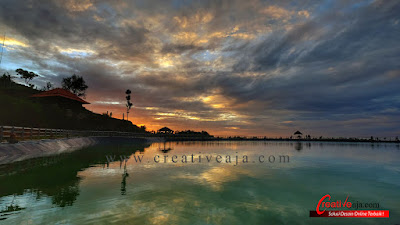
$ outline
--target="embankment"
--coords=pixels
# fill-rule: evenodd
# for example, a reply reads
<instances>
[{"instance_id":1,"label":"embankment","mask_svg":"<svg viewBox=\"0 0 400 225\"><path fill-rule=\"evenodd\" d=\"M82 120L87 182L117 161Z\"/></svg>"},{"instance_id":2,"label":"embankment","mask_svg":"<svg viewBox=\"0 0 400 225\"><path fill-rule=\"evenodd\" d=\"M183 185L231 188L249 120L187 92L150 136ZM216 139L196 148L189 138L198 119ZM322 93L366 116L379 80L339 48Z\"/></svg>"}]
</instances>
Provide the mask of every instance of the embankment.
<instances>
[{"instance_id":1,"label":"embankment","mask_svg":"<svg viewBox=\"0 0 400 225\"><path fill-rule=\"evenodd\" d=\"M76 138L52 139L32 141L28 141L20 142L15 144L3 143L0 144L0 165L28 159L32 158L41 157L60 154L75 151L87 147L98 144L114 142L143 142L156 141L156 140L137 138L129 138L107 137L78 137Z\"/></svg>"}]
</instances>

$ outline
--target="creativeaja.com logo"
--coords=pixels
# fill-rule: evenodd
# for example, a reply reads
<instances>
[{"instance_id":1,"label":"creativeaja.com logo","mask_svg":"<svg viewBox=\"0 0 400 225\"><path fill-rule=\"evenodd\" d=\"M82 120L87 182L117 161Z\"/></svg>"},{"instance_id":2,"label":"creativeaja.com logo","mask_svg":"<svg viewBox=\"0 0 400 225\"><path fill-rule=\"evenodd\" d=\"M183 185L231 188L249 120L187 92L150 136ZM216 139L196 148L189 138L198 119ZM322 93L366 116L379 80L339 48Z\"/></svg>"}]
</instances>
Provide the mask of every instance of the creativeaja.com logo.
<instances>
[{"instance_id":1,"label":"creativeaja.com logo","mask_svg":"<svg viewBox=\"0 0 400 225\"><path fill-rule=\"evenodd\" d=\"M310 211L310 217L348 217L371 218L389 218L389 210L348 210L361 207L368 208L379 208L379 203L362 203L357 201L354 205L349 199L349 195L343 202L341 199L333 200L329 194L325 194L318 202L315 211ZM330 209L336 209L334 210L328 210Z\"/></svg>"},{"instance_id":2,"label":"creativeaja.com logo","mask_svg":"<svg viewBox=\"0 0 400 225\"><path fill-rule=\"evenodd\" d=\"M320 211L320 209L321 207L326 208L350 208L352 207L352 203L347 201L349 196L347 196L346 200L345 200L342 205L342 201L340 200L335 201L337 202L328 202L330 201L324 202L324 201L327 197L329 201L330 199L331 201L331 196L328 194L327 194L320 199L317 205L316 210L317 214L319 215L323 214L326 210Z\"/></svg>"}]
</instances>

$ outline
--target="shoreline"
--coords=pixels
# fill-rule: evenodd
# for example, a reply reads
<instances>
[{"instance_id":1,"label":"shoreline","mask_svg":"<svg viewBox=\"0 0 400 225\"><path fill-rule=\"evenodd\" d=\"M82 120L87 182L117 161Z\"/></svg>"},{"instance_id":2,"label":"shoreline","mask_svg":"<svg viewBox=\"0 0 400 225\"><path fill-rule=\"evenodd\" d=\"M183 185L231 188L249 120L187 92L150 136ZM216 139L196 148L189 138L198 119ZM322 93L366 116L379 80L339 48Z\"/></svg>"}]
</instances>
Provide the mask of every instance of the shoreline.
<instances>
[{"instance_id":1,"label":"shoreline","mask_svg":"<svg viewBox=\"0 0 400 225\"><path fill-rule=\"evenodd\" d=\"M56 155L75 151L91 146L98 144L107 143L111 143L120 140L120 141L136 143L134 142L156 142L156 139L146 138L134 138L112 137L75 137L74 138L48 139L24 141L16 143L0 143L0 165L7 164L28 159Z\"/></svg>"},{"instance_id":2,"label":"shoreline","mask_svg":"<svg viewBox=\"0 0 400 225\"><path fill-rule=\"evenodd\" d=\"M200 138L202 137L196 138L186 138L188 137L183 138L175 137L177 138L171 137L165 137L166 142L167 141L181 141L185 142L186 141L274 141L295 142L340 142L361 143L396 143L400 144L400 141L392 140L374 140L352 139L291 139L269 138L263 139L257 138L259 139L247 138Z\"/></svg>"}]
</instances>

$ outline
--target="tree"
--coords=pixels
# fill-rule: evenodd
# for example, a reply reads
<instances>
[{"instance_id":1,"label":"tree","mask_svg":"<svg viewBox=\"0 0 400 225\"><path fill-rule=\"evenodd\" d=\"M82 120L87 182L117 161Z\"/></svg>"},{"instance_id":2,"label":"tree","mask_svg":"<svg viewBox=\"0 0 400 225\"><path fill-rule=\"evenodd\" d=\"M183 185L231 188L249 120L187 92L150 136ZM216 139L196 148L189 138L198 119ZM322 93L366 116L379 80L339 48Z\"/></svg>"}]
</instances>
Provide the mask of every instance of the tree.
<instances>
[{"instance_id":1,"label":"tree","mask_svg":"<svg viewBox=\"0 0 400 225\"><path fill-rule=\"evenodd\" d=\"M36 77L38 77L38 75L33 72L31 72L24 70L20 68L16 70L17 74L19 74L20 75L22 79L24 79L26 84L32 87L29 82Z\"/></svg>"},{"instance_id":2,"label":"tree","mask_svg":"<svg viewBox=\"0 0 400 225\"><path fill-rule=\"evenodd\" d=\"M48 91L53 89L53 86L51 82L47 82L46 86L42 88L42 91Z\"/></svg>"},{"instance_id":3,"label":"tree","mask_svg":"<svg viewBox=\"0 0 400 225\"><path fill-rule=\"evenodd\" d=\"M6 73L5 72L1 78L0 76L0 82L1 86L7 87L5 86L11 86L12 82L13 83L11 75L7 72Z\"/></svg>"},{"instance_id":4,"label":"tree","mask_svg":"<svg viewBox=\"0 0 400 225\"><path fill-rule=\"evenodd\" d=\"M133 104L130 102L131 98L130 96L131 92L129 89L127 90L125 91L127 92L125 92L127 96L126 95L127 105L126 103L127 111L127 119L128 121L128 117L129 111L131 108Z\"/></svg>"},{"instance_id":5,"label":"tree","mask_svg":"<svg viewBox=\"0 0 400 225\"><path fill-rule=\"evenodd\" d=\"M72 77L63 78L62 83L62 88L70 91L78 96L85 96L86 93L85 92L88 87L86 84L85 80L80 76L74 75L70 76Z\"/></svg>"},{"instance_id":6,"label":"tree","mask_svg":"<svg viewBox=\"0 0 400 225\"><path fill-rule=\"evenodd\" d=\"M111 118L112 116L112 112L109 113L108 110L107 112L102 114L103 115Z\"/></svg>"}]
</instances>

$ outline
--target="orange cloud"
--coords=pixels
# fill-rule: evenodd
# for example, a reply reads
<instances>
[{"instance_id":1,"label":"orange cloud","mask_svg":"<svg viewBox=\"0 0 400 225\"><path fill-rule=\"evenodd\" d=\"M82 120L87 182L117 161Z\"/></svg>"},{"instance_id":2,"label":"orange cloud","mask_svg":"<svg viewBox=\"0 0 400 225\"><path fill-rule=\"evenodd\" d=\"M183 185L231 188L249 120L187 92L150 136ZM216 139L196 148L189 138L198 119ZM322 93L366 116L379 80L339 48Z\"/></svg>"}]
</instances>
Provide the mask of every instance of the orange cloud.
<instances>
[{"instance_id":1,"label":"orange cloud","mask_svg":"<svg viewBox=\"0 0 400 225\"><path fill-rule=\"evenodd\" d=\"M7 37L4 40L4 45L7 46L16 46L25 47L29 47L29 45L25 43L24 42L13 38ZM1 41L3 41L2 39Z\"/></svg>"},{"instance_id":2,"label":"orange cloud","mask_svg":"<svg viewBox=\"0 0 400 225\"><path fill-rule=\"evenodd\" d=\"M85 11L89 9L93 6L92 0L69 0L65 1L65 6L69 11L74 12L80 12Z\"/></svg>"},{"instance_id":3,"label":"orange cloud","mask_svg":"<svg viewBox=\"0 0 400 225\"><path fill-rule=\"evenodd\" d=\"M279 19L286 18L290 17L293 12L287 10L283 8L276 6L269 6L260 10L260 13L264 14L275 19Z\"/></svg>"},{"instance_id":4,"label":"orange cloud","mask_svg":"<svg viewBox=\"0 0 400 225\"><path fill-rule=\"evenodd\" d=\"M299 11L298 14L299 16L303 16L307 18L309 18L310 15L308 11L306 10L301 10L303 11Z\"/></svg>"}]
</instances>

